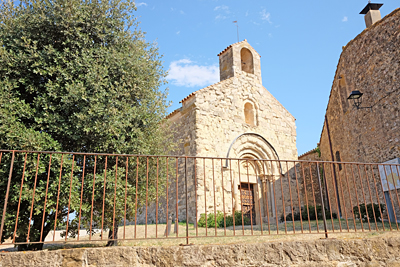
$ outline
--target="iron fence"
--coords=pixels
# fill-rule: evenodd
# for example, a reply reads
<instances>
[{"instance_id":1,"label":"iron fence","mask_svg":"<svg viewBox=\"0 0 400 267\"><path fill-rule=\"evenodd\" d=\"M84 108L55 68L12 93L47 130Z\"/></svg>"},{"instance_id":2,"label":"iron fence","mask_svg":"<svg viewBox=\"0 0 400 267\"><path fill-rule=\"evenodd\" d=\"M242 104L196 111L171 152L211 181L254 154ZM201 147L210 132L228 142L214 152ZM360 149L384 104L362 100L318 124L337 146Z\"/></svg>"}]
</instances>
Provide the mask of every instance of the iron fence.
<instances>
[{"instance_id":1,"label":"iron fence","mask_svg":"<svg viewBox=\"0 0 400 267\"><path fill-rule=\"evenodd\" d=\"M399 189L399 164L331 162L314 161L273 160L248 158L228 158L110 154L0 150L0 204L1 224L0 233L1 245L17 245L22 248L40 247L47 243L82 242L105 242L156 239L185 239L187 244L197 238L275 235L286 234L322 234L364 231L387 231L398 230L400 212Z\"/></svg>"}]
</instances>

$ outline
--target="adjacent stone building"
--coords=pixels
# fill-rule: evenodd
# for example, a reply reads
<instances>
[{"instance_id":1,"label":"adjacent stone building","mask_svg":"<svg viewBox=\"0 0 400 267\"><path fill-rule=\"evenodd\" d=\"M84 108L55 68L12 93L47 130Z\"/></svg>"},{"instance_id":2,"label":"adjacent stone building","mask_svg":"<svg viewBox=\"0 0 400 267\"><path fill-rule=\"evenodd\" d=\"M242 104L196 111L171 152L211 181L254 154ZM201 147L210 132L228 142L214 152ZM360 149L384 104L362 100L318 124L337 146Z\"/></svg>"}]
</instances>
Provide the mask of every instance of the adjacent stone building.
<instances>
[{"instance_id":1,"label":"adjacent stone building","mask_svg":"<svg viewBox=\"0 0 400 267\"><path fill-rule=\"evenodd\" d=\"M194 221L201 213L214 212L214 208L225 213L231 213L232 209L240 210L244 207L241 203L242 195L246 194L253 198L252 213L255 220L260 223L261 217L265 217L267 209L271 216L275 217L275 205L282 205L281 198L273 193L273 184L286 173L287 166L271 161L259 162L255 163L252 159L261 159L276 160L280 159L297 160L295 118L262 86L260 56L245 40L229 46L219 54L220 76L220 82L194 92L187 96L181 101L182 107L169 114L167 118L175 125L176 135L176 141L180 144L178 148L173 154L200 157L235 158L244 160L238 161L230 161L219 159L188 158L186 162L188 179L190 220ZM181 191L182 199L179 203L180 218L184 219L185 199ZM183 173L180 173L178 191L184 189ZM184 166L184 161L179 160L180 172ZM171 201L170 210L174 211L175 202ZM176 188L173 183L170 188Z\"/></svg>"},{"instance_id":2,"label":"adjacent stone building","mask_svg":"<svg viewBox=\"0 0 400 267\"><path fill-rule=\"evenodd\" d=\"M337 66L326 112L326 117L321 135L320 143L321 159L325 161L358 162L383 163L389 160L399 163L400 151L400 8L380 20L379 4L370 4L360 13L365 15L367 28L344 47ZM373 178L370 173L367 177L362 167L360 172L355 171L355 178L357 182L351 198L354 207L357 202L356 195L362 200L362 190L366 195L366 202L371 203L368 187L374 191L381 188L379 170L375 167L374 172L377 182L373 182ZM333 191L334 183L346 192L346 185L343 180L345 176L345 169L350 176L351 169L342 164L337 166L334 177L328 173L327 177ZM352 209L348 195L343 195L338 189L342 215L351 218ZM398 190L391 190L393 203L388 202L389 198L385 198L380 190L380 203L386 203L387 206L392 205L400 218L398 198ZM358 108L353 104L360 100L347 99L352 92L357 94L362 93L362 102L358 104ZM394 170L394 179L398 179L398 173ZM331 197L335 200L335 193L331 192ZM376 196L373 200L377 204Z\"/></svg>"}]
</instances>

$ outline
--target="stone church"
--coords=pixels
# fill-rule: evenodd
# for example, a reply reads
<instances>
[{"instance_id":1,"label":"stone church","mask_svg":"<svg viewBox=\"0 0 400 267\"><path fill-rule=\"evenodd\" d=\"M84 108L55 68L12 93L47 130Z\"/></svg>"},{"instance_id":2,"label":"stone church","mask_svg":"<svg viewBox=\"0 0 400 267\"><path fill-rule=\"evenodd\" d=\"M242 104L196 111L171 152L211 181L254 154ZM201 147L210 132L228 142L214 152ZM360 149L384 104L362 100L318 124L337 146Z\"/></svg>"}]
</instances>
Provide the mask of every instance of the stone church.
<instances>
[{"instance_id":1,"label":"stone church","mask_svg":"<svg viewBox=\"0 0 400 267\"><path fill-rule=\"evenodd\" d=\"M251 159L286 160L297 160L296 135L295 119L262 84L260 56L257 51L245 40L229 46L219 53L220 82L196 91L187 96L180 102L182 106L167 116L176 131L175 137L179 147L171 154L188 156L186 169L188 178L188 205L190 221L194 221L199 218L200 214L207 212L222 211L226 213L243 209L242 195L246 193L251 195L253 202L252 206L254 219L259 223L268 214L275 218L279 199L278 195L274 196L273 184L287 172L287 166L276 161L255 162ZM177 188L179 192L179 220L184 220L186 203L184 195L183 162L179 162L179 171L178 186L171 185L171 189ZM174 209L176 202L170 200L170 211ZM232 158L244 160L227 160L221 158ZM189 157L209 157L195 159ZM219 159L209 159L214 156Z\"/></svg>"}]
</instances>

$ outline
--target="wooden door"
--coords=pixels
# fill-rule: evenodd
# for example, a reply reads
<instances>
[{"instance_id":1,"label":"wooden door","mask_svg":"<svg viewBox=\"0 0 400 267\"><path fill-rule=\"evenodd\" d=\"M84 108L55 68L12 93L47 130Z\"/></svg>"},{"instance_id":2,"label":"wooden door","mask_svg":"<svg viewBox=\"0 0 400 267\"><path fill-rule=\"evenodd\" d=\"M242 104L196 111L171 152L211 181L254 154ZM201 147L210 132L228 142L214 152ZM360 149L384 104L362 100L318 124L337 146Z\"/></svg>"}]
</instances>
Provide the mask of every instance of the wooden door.
<instances>
[{"instance_id":1,"label":"wooden door","mask_svg":"<svg viewBox=\"0 0 400 267\"><path fill-rule=\"evenodd\" d=\"M243 183L241 183L240 188L242 208L243 216L249 218L255 225L256 219L254 196L253 184Z\"/></svg>"}]
</instances>

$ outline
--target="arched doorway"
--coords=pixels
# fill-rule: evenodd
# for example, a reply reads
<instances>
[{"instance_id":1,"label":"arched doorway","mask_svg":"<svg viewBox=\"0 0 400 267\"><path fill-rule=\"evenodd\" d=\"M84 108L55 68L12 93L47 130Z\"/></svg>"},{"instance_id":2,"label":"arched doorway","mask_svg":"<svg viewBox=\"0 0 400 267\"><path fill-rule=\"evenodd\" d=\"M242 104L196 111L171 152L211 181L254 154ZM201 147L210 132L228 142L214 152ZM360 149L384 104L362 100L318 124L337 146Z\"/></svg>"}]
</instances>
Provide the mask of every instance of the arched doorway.
<instances>
[{"instance_id":1,"label":"arched doorway","mask_svg":"<svg viewBox=\"0 0 400 267\"><path fill-rule=\"evenodd\" d=\"M228 152L227 157L235 158L239 158L236 164L228 165L228 161L225 167L231 169L234 174L234 189L233 196L235 200L235 210L240 210L253 221L253 223L260 224L267 216L272 217L276 217L276 206L273 185L275 181L281 177L281 167L279 161L279 157L272 145L264 138L261 135L253 133L247 133L241 135L234 139Z\"/></svg>"}]
</instances>

